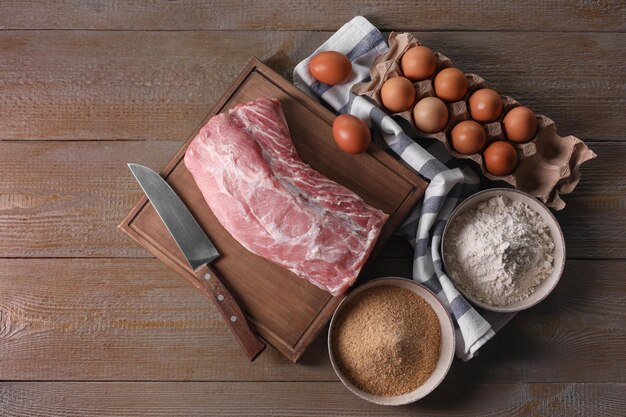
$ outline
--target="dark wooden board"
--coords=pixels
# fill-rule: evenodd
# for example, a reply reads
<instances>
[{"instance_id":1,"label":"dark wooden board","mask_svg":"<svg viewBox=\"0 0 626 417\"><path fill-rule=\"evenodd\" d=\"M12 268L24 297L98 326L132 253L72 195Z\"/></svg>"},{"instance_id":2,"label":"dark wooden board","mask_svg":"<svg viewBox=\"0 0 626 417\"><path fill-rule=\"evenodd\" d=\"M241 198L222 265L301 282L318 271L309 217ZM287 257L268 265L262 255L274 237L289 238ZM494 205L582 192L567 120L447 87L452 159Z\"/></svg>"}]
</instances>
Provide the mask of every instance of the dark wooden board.
<instances>
[{"instance_id":1,"label":"dark wooden board","mask_svg":"<svg viewBox=\"0 0 626 417\"><path fill-rule=\"evenodd\" d=\"M162 174L184 202L215 244L221 255L212 265L216 268L247 314L251 323L261 336L291 360L295 362L327 322L341 298L333 297L285 269L247 251L224 229L213 215L182 160L187 147L198 131L213 115L262 96L279 97L295 145L302 159L329 178L353 190L369 204L382 210L390 216L372 253L373 258L387 239L396 229L422 195L426 185L424 181L375 145L367 153L351 155L341 152L334 143L331 130L334 114L307 96L262 63L254 58L201 124L163 170ZM143 197L120 224L122 230L178 273L195 283L195 276L147 199Z\"/></svg>"}]
</instances>

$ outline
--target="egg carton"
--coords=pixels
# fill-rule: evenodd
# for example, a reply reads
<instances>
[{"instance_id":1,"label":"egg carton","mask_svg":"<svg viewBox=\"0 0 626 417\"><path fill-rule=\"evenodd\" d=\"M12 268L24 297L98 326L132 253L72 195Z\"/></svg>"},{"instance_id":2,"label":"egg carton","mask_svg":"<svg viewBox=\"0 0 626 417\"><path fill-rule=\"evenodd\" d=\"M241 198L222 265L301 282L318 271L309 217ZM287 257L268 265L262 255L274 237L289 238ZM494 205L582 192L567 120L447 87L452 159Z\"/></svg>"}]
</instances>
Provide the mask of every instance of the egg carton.
<instances>
[{"instance_id":1,"label":"egg carton","mask_svg":"<svg viewBox=\"0 0 626 417\"><path fill-rule=\"evenodd\" d=\"M518 166L512 174L504 176L494 176L486 170L481 153L466 155L455 152L450 143L450 132L455 125L464 120L471 120L467 102L472 93L477 90L488 86L484 79L474 74L465 74L468 81L468 91L461 101L446 103L449 114L448 122L442 132L432 133L421 132L415 125L412 116L412 108L403 112L390 114L404 119L423 137L433 138L443 143L450 154L457 158L470 160L478 165L483 175L490 180L506 182L515 188L535 196L548 206L559 211L566 206L560 196L572 192L580 179L579 167L584 162L597 156L582 140L573 136L558 136L554 121L543 115L537 115L537 130L534 138L527 143L517 143L509 141L516 149L518 154ZM380 99L380 91L384 82L390 78L401 75L400 59L409 48L422 44L409 33L396 34L392 32L389 37L389 51L375 58L370 69L371 81L353 85L352 90L355 94L368 96L387 112ZM414 83L416 94L416 102L425 97L435 96L433 81L436 74L443 69L453 66L452 61L441 53L435 52L437 67L433 75L428 79ZM509 96L502 96L504 105L502 113L496 121L489 123L479 123L484 127L487 134L487 145L498 140L506 140L501 125L502 119L509 110L521 104Z\"/></svg>"}]
</instances>

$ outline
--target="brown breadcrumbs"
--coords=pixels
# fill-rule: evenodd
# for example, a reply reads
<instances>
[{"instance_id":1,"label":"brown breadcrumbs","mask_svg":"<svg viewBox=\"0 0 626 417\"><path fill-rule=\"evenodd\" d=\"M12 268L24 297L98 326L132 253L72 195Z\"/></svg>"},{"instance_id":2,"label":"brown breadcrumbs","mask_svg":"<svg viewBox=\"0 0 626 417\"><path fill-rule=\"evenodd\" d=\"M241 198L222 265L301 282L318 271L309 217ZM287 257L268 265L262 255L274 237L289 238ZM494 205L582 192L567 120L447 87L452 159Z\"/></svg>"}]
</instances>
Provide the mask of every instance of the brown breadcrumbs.
<instances>
[{"instance_id":1,"label":"brown breadcrumbs","mask_svg":"<svg viewBox=\"0 0 626 417\"><path fill-rule=\"evenodd\" d=\"M372 288L356 295L350 300L336 320L333 330L333 351L337 365L348 379L359 388L374 395L385 396L401 395L413 391L423 384L434 371L440 355L441 343L441 330L438 318L430 305L420 296L408 289L387 285Z\"/></svg>"}]
</instances>

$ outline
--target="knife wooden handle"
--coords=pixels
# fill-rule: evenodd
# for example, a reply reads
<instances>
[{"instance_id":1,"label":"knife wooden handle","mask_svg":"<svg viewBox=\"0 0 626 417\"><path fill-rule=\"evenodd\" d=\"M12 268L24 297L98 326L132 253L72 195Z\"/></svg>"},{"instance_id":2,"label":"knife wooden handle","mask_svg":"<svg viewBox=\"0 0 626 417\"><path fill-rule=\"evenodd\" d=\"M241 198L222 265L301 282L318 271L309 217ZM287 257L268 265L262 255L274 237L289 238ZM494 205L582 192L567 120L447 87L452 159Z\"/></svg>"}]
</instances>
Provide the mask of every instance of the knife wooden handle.
<instances>
[{"instance_id":1,"label":"knife wooden handle","mask_svg":"<svg viewBox=\"0 0 626 417\"><path fill-rule=\"evenodd\" d=\"M266 347L265 343L256 335L250 327L243 312L234 298L226 288L221 281L215 270L208 265L203 265L194 272L199 280L208 291L211 296L214 303L220 312L224 320L241 346L250 361L254 361L258 356Z\"/></svg>"}]
</instances>

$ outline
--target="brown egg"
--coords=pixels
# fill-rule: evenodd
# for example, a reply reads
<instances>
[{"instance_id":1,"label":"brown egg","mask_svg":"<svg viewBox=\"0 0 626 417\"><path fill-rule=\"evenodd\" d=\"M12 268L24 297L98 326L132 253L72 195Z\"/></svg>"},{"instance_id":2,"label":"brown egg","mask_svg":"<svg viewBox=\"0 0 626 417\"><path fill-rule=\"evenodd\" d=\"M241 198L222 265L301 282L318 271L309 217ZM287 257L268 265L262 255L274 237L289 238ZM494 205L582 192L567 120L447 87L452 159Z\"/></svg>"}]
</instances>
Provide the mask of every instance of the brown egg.
<instances>
[{"instance_id":1,"label":"brown egg","mask_svg":"<svg viewBox=\"0 0 626 417\"><path fill-rule=\"evenodd\" d=\"M330 85L335 85L343 83L350 77L352 70L352 66L350 61L345 55L335 51L325 51L314 56L309 63L309 69L313 77L320 82Z\"/></svg>"},{"instance_id":2,"label":"brown egg","mask_svg":"<svg viewBox=\"0 0 626 417\"><path fill-rule=\"evenodd\" d=\"M465 74L457 68L446 68L438 73L434 80L434 87L436 96L447 102L452 102L461 100L465 95L468 89L468 83Z\"/></svg>"},{"instance_id":3,"label":"brown egg","mask_svg":"<svg viewBox=\"0 0 626 417\"><path fill-rule=\"evenodd\" d=\"M516 169L518 161L517 151L513 145L504 141L497 141L490 144L485 150L483 154L485 167L490 174L497 176L504 176L510 174Z\"/></svg>"},{"instance_id":4,"label":"brown egg","mask_svg":"<svg viewBox=\"0 0 626 417\"><path fill-rule=\"evenodd\" d=\"M435 97L425 97L418 102L413 109L413 119L416 126L420 131L427 133L433 133L441 131L446 126L449 116L447 107L443 101Z\"/></svg>"},{"instance_id":5,"label":"brown egg","mask_svg":"<svg viewBox=\"0 0 626 417\"><path fill-rule=\"evenodd\" d=\"M355 116L347 114L344 114L339 116L334 120L332 129L334 139L339 148L348 153L355 154L361 153L367 150L371 144L371 133L367 125L362 120Z\"/></svg>"},{"instance_id":6,"label":"brown egg","mask_svg":"<svg viewBox=\"0 0 626 417\"><path fill-rule=\"evenodd\" d=\"M486 133L483 127L477 122L471 120L467 120L459 123L451 130L451 143L454 150L461 154L468 155L477 153L482 149L486 142Z\"/></svg>"},{"instance_id":7,"label":"brown egg","mask_svg":"<svg viewBox=\"0 0 626 417\"><path fill-rule=\"evenodd\" d=\"M404 77L397 76L387 80L383 85L380 92L380 96L383 106L390 111L396 113L402 112L411 108L415 100L416 92L414 87L410 80Z\"/></svg>"},{"instance_id":8,"label":"brown egg","mask_svg":"<svg viewBox=\"0 0 626 417\"><path fill-rule=\"evenodd\" d=\"M495 121L501 114L503 107L503 102L501 97L495 90L484 88L473 93L469 99L469 108L471 116L474 120L485 123Z\"/></svg>"},{"instance_id":9,"label":"brown egg","mask_svg":"<svg viewBox=\"0 0 626 417\"><path fill-rule=\"evenodd\" d=\"M423 46L415 46L406 51L402 57L401 62L401 69L405 77L413 81L420 81L429 78L434 72L436 68L437 62L436 58L432 50Z\"/></svg>"},{"instance_id":10,"label":"brown egg","mask_svg":"<svg viewBox=\"0 0 626 417\"><path fill-rule=\"evenodd\" d=\"M520 107L516 107L507 112L502 122L503 131L507 139L512 140L510 141L521 143L529 141L534 137L537 129L537 120L534 113L526 107Z\"/></svg>"}]
</instances>

